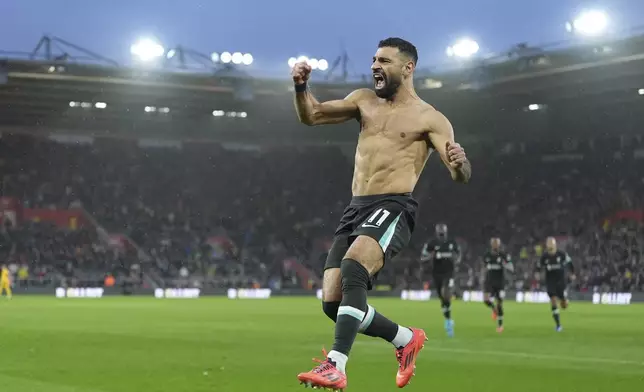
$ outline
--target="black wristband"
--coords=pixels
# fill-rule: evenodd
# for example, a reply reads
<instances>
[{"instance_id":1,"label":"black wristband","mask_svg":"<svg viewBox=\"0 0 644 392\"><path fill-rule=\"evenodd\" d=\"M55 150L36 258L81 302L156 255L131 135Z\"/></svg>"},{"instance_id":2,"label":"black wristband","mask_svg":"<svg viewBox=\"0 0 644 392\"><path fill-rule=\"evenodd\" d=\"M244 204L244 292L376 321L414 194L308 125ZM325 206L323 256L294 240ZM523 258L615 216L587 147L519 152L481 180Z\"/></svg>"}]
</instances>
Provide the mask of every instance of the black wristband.
<instances>
[{"instance_id":1,"label":"black wristband","mask_svg":"<svg viewBox=\"0 0 644 392\"><path fill-rule=\"evenodd\" d=\"M301 84L295 84L294 88L296 93L301 93L307 91L307 83L305 82Z\"/></svg>"}]
</instances>

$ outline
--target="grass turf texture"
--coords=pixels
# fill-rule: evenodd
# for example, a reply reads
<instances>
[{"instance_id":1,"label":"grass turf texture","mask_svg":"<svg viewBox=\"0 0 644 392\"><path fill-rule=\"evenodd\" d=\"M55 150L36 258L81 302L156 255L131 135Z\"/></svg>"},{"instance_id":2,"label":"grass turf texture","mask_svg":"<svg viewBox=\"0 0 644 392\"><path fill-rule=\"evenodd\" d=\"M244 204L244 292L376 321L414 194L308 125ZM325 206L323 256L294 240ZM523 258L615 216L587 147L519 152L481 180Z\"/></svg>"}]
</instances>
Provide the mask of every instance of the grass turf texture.
<instances>
[{"instance_id":1,"label":"grass turf texture","mask_svg":"<svg viewBox=\"0 0 644 392\"><path fill-rule=\"evenodd\" d=\"M311 357L320 355L321 346L332 346L333 325L322 313L319 301L313 298L275 298L268 300L231 300L220 298L204 298L193 300L113 297L98 299L59 299L40 297L17 297L10 301L0 300L0 390L8 392L177 392L304 391L294 376L313 367ZM504 334L497 334L489 310L479 303L453 303L453 315L456 321L456 337L448 340L442 328L443 321L438 302L407 302L395 299L374 299L370 302L384 314L402 323L426 329L430 339L419 359L416 375L405 391L545 392L644 391L644 306L599 306L574 302L570 309L562 313L563 333L555 334L549 304L506 304L506 328ZM348 364L349 385L347 391L395 391L396 363L391 345L377 339L359 336Z\"/></svg>"}]
</instances>

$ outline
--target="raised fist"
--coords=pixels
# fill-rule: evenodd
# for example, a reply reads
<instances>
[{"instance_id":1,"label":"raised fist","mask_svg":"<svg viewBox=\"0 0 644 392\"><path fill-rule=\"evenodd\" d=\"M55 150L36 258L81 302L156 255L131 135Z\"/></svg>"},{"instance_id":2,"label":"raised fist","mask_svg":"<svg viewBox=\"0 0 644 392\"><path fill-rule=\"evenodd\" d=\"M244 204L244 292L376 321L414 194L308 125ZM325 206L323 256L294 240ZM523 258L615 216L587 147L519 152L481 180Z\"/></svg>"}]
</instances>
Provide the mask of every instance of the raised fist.
<instances>
[{"instance_id":1,"label":"raised fist","mask_svg":"<svg viewBox=\"0 0 644 392\"><path fill-rule=\"evenodd\" d=\"M446 144L446 152L449 163L452 168L458 169L463 165L467 158L464 150L460 144L453 142L448 141Z\"/></svg>"},{"instance_id":2,"label":"raised fist","mask_svg":"<svg viewBox=\"0 0 644 392\"><path fill-rule=\"evenodd\" d=\"M298 62L293 66L291 73L294 83L298 85L306 83L309 79L312 70L311 66L304 62Z\"/></svg>"}]
</instances>

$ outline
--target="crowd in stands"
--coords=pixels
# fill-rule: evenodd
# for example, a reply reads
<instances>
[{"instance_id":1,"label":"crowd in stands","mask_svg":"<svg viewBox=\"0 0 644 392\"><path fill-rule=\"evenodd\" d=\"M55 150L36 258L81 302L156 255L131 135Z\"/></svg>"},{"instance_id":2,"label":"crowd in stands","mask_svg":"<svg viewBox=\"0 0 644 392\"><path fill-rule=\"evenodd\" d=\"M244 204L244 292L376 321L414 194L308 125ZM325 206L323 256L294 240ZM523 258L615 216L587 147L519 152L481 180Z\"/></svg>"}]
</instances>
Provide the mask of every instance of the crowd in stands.
<instances>
[{"instance_id":1,"label":"crowd in stands","mask_svg":"<svg viewBox=\"0 0 644 392\"><path fill-rule=\"evenodd\" d=\"M112 285L136 278L141 284L141 278L132 274L131 267L136 265L127 263L126 253L111 248L98 240L95 230L85 228L71 229L62 229L49 222L31 222L27 221L19 225L5 224L0 233L0 259L8 266L18 286L46 286L54 284L75 287L80 285L92 287L101 286L113 279Z\"/></svg>"},{"instance_id":2,"label":"crowd in stands","mask_svg":"<svg viewBox=\"0 0 644 392\"><path fill-rule=\"evenodd\" d=\"M17 198L24 208L83 209L92 223L77 229L56 227L47 222L23 222L2 227L0 257L18 268L26 268L31 279L45 283L55 279L67 282L102 280L107 275L145 285L143 275L172 286L224 287L253 285L279 287L317 284L317 278L305 283L286 260L295 260L319 277L330 238L351 195L352 151L341 146L255 148L207 143L145 147L134 141L100 139L89 143L5 135L0 140L1 196ZM432 236L434 223L445 222L464 250L458 279L461 287L480 287L480 258L491 236L499 236L516 260L517 270L512 280L516 288L538 288L534 267L545 237L554 235L571 255L577 268L577 289L644 290L644 228L638 219L609 220L617 211L635 211L644 207L644 174L633 161L633 151L643 146L633 139L627 148L618 140L607 155L607 141L596 147L591 143L569 146L512 144L492 153L485 145L468 152L474 168L470 185L454 184L436 157L431 158L414 194L420 203L417 229L410 246L382 272L378 283L398 288L424 285L429 267L418 262L421 245ZM132 246L116 248L102 233L121 234Z\"/></svg>"}]
</instances>

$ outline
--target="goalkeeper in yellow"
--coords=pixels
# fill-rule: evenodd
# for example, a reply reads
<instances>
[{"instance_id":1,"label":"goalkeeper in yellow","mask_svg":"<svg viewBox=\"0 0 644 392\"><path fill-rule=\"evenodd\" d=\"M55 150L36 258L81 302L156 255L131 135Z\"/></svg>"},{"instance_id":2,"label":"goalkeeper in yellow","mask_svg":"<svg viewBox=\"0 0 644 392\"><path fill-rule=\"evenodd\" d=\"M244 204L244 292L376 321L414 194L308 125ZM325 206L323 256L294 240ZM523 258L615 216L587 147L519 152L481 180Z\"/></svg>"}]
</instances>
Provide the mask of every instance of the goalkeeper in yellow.
<instances>
[{"instance_id":1,"label":"goalkeeper in yellow","mask_svg":"<svg viewBox=\"0 0 644 392\"><path fill-rule=\"evenodd\" d=\"M10 299L12 298L12 293L11 286L9 269L3 264L0 268L0 296L6 293L7 298Z\"/></svg>"}]
</instances>

